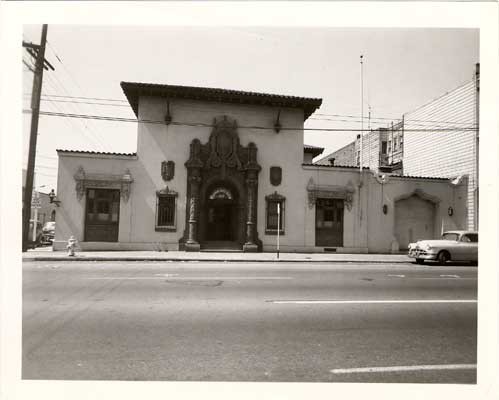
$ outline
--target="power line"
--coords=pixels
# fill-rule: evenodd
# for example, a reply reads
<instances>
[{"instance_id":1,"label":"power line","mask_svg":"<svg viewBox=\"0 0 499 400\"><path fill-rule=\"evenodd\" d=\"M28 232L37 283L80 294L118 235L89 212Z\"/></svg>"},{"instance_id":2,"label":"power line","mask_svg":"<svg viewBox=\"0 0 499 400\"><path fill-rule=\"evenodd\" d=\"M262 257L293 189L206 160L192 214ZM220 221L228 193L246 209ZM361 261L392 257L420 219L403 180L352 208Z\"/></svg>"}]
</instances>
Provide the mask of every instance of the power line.
<instances>
[{"instance_id":1,"label":"power line","mask_svg":"<svg viewBox=\"0 0 499 400\"><path fill-rule=\"evenodd\" d=\"M98 144L98 148L99 147L105 150L107 149L107 147L96 133L89 129L89 128L86 123L82 122L83 126L88 132L88 134L92 136L93 139L91 139L92 142ZM59 86L65 93L69 94L69 93L61 82L56 78L58 77L54 77L56 80L51 83L55 86ZM71 104L67 106L72 106L73 110L74 110L78 113L79 109L73 105ZM90 137L85 134L83 135L89 139ZM79 128L83 131L84 132L83 128Z\"/></svg>"},{"instance_id":2,"label":"power line","mask_svg":"<svg viewBox=\"0 0 499 400\"><path fill-rule=\"evenodd\" d=\"M77 101L79 102L71 101L54 99L46 98L47 99L42 98L42 101L48 101L64 103L80 104L91 105L113 106L118 107L124 107L129 108L129 106L127 105L117 104L103 103L89 102ZM43 95L42 95L42 97L47 97Z\"/></svg>"},{"instance_id":3,"label":"power line","mask_svg":"<svg viewBox=\"0 0 499 400\"><path fill-rule=\"evenodd\" d=\"M100 115L76 114L58 113L46 111L40 111L40 114L49 116L75 118L80 119L87 119L109 121L119 122L140 123L166 125L166 121L152 120L139 120L135 119ZM348 128L312 128L290 127L282 127L281 130L287 130L318 131L341 132L356 132L369 131L367 130ZM438 132L475 131L477 130L474 128L452 127L450 128L422 129L405 129L404 132ZM171 122L168 124L180 126L203 127L212 128L216 126L211 124L196 122ZM239 129L275 130L275 127L254 126L238 126ZM30 113L30 110L24 109L22 113Z\"/></svg>"},{"instance_id":4,"label":"power line","mask_svg":"<svg viewBox=\"0 0 499 400\"><path fill-rule=\"evenodd\" d=\"M105 101L114 102L120 102L127 103L128 105L128 101L119 99L115 99L103 98L94 97L76 96L57 95L51 94L43 94L41 95L46 95L51 97L62 98L78 99L89 100ZM30 95L30 93L26 93L26 95Z\"/></svg>"},{"instance_id":5,"label":"power line","mask_svg":"<svg viewBox=\"0 0 499 400\"><path fill-rule=\"evenodd\" d=\"M94 138L90 137L87 133L82 127L82 126L76 123L72 120L65 120L65 121L67 125L71 130L74 129L81 132L85 138L91 142L95 145L98 145L98 147L103 148L102 144L98 143ZM57 104L53 103L53 102L49 100L47 101L51 102L55 109L61 112L65 111L57 105L59 104ZM54 89L55 88L55 84L49 79L45 81L49 85Z\"/></svg>"},{"instance_id":6,"label":"power line","mask_svg":"<svg viewBox=\"0 0 499 400\"><path fill-rule=\"evenodd\" d=\"M89 102L75 102L51 99L52 101L73 103L76 104L82 104L99 105L110 106L129 107L128 102L124 100L105 98L93 97L73 96L46 94L42 94L42 97L51 98L77 99L86 100L91 100L127 103L123 105ZM342 122L361 122L361 117L358 115L338 114L319 113L313 113L314 117L308 119L321 120L328 120ZM469 123L453 121L435 120L406 119L415 122L445 124L470 125L474 125L473 123ZM371 117L371 121L374 123L382 123L376 121L393 121L397 123L402 121L402 118L378 117ZM356 119L355 121L324 118L317 118L317 116L348 118ZM369 117L362 118L366 121ZM25 94L29 96L29 93Z\"/></svg>"}]
</instances>

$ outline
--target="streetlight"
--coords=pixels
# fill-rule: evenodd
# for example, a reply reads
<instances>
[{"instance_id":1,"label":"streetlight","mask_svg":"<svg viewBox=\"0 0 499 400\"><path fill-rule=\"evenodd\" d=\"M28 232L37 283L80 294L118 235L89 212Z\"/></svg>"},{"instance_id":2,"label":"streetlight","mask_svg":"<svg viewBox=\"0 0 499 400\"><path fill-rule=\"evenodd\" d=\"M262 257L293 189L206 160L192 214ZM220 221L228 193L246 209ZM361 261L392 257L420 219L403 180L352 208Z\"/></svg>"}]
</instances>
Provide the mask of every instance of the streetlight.
<instances>
[{"instance_id":1,"label":"streetlight","mask_svg":"<svg viewBox=\"0 0 499 400\"><path fill-rule=\"evenodd\" d=\"M56 204L57 207L59 207L61 201L56 199L56 195L54 189L52 189L49 194L49 199L51 204Z\"/></svg>"}]
</instances>

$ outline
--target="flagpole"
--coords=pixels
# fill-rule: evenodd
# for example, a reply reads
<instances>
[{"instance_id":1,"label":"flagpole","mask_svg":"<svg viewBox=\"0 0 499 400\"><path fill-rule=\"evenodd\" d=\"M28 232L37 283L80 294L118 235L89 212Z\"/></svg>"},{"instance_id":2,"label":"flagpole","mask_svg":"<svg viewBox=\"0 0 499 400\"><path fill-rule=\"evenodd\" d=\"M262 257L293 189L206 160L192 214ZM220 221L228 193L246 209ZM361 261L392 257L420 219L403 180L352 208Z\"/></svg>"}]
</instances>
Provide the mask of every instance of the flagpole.
<instances>
[{"instance_id":1,"label":"flagpole","mask_svg":"<svg viewBox=\"0 0 499 400\"><path fill-rule=\"evenodd\" d=\"M362 172L363 168L363 138L364 134L363 127L363 55L360 55L360 62L361 84L361 122L360 143L360 172Z\"/></svg>"}]
</instances>

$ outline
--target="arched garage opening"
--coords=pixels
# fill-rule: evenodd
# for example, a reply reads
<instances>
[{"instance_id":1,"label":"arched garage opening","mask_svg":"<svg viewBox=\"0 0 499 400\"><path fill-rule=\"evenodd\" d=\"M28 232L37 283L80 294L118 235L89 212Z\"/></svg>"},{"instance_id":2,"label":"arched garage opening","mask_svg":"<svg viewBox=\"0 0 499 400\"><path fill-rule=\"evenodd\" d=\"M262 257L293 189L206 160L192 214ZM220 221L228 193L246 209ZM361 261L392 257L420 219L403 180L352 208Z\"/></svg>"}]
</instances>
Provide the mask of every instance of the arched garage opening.
<instances>
[{"instance_id":1,"label":"arched garage opening","mask_svg":"<svg viewBox=\"0 0 499 400\"><path fill-rule=\"evenodd\" d=\"M395 236L399 244L399 250L407 249L409 243L422 239L434 239L435 231L436 208L438 200L426 195L420 191L416 191L410 195L402 197L395 201Z\"/></svg>"}]
</instances>

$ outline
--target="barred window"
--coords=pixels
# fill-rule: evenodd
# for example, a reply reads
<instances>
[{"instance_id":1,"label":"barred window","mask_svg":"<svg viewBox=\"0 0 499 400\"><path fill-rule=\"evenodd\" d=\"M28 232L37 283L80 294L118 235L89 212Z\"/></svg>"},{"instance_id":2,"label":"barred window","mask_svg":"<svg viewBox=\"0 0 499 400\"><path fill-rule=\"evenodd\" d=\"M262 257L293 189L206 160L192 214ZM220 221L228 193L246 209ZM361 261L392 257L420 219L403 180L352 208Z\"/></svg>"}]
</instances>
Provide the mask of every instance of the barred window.
<instances>
[{"instance_id":1,"label":"barred window","mask_svg":"<svg viewBox=\"0 0 499 400\"><path fill-rule=\"evenodd\" d=\"M266 197L266 234L276 234L279 227L279 234L282 235L286 232L284 231L285 213L285 197L276 193ZM280 211L278 214L278 207L280 207Z\"/></svg>"},{"instance_id":2,"label":"barred window","mask_svg":"<svg viewBox=\"0 0 499 400\"><path fill-rule=\"evenodd\" d=\"M169 230L175 230L176 226L176 194L166 194L159 192L157 195L156 223L156 230L160 231Z\"/></svg>"}]
</instances>

